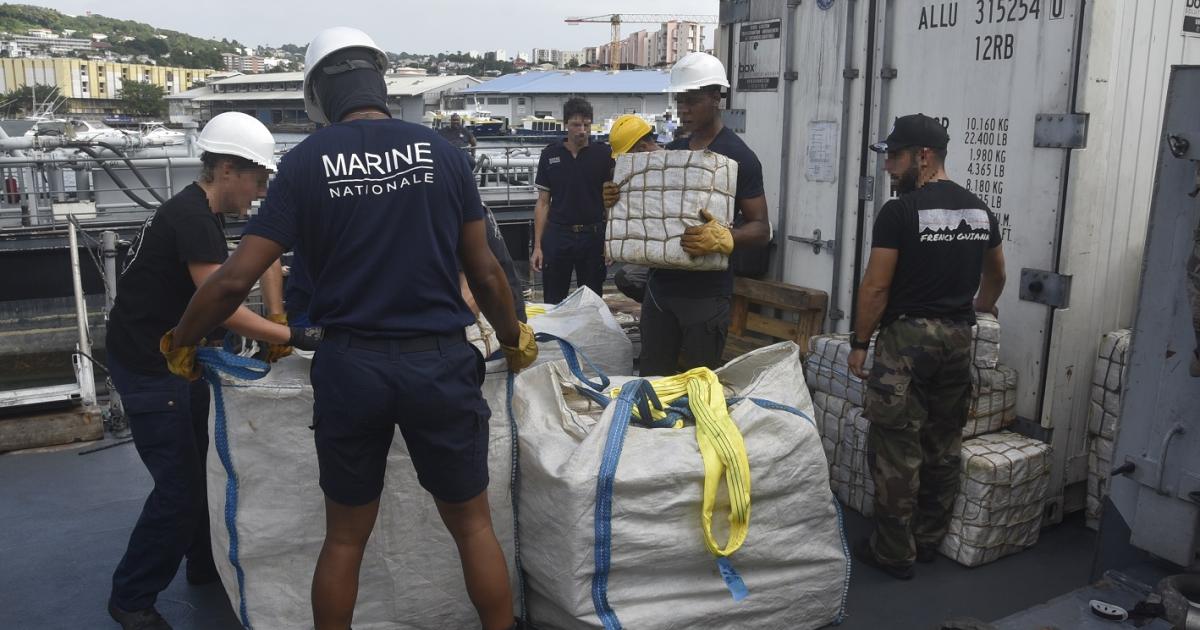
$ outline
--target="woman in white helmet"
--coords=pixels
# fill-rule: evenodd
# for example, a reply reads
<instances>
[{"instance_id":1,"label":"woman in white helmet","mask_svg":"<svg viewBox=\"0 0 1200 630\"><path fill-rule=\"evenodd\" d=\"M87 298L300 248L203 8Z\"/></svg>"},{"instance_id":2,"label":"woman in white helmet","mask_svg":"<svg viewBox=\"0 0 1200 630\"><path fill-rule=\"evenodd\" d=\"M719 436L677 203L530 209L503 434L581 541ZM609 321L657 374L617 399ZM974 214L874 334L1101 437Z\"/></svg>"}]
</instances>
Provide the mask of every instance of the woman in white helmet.
<instances>
[{"instance_id":1,"label":"woman in white helmet","mask_svg":"<svg viewBox=\"0 0 1200 630\"><path fill-rule=\"evenodd\" d=\"M154 607L157 595L170 584L185 556L188 583L201 584L217 580L210 547L205 477L209 391L206 382L173 374L160 353L160 341L185 310L196 289L227 257L223 215L247 213L252 202L264 195L269 175L275 168L273 136L259 121L242 113L226 113L212 118L195 143L202 151L202 177L168 200L146 221L130 249L117 286L117 297L107 325L108 367L126 413L137 450L155 483L130 537L128 548L115 572L108 607L111 616L127 630L157 630L171 628ZM241 307L222 324L240 335L272 344L272 356L284 356L292 331Z\"/></svg>"},{"instance_id":2,"label":"woman in white helmet","mask_svg":"<svg viewBox=\"0 0 1200 630\"><path fill-rule=\"evenodd\" d=\"M508 630L514 621L506 562L492 527L487 491L488 407L481 394L483 359L466 340L462 330L476 320L463 299L458 280L461 269L482 312L494 326L511 369L519 370L537 358L533 330L517 320L505 274L488 248L483 209L466 155L430 128L391 118L383 75L388 63L382 50L361 30L336 26L317 35L307 48L304 93L308 117L326 125L287 153L258 215L247 226L237 250L200 290L180 320L167 354L179 357L237 307L259 274L286 249L299 253L314 289L307 314L326 331L313 361L314 438L325 502L326 534L311 586L315 629L345 630L352 621L363 555L378 514L389 449L399 426L421 485L433 496L439 515L455 541L470 598L485 630Z\"/></svg>"}]
</instances>

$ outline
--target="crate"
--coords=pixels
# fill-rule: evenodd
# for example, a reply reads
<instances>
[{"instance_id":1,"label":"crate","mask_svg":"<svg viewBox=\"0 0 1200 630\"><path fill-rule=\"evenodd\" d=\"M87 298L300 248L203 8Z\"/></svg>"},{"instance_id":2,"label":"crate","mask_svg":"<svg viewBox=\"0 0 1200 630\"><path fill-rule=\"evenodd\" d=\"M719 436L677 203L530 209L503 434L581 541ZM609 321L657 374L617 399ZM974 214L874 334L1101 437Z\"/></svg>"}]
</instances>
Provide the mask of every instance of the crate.
<instances>
[{"instance_id":1,"label":"crate","mask_svg":"<svg viewBox=\"0 0 1200 630\"><path fill-rule=\"evenodd\" d=\"M802 354L807 354L809 337L821 333L828 303L828 296L826 292L773 281L735 277L731 306L731 321L723 357L727 361L756 349L782 341L794 341L800 348Z\"/></svg>"}]
</instances>

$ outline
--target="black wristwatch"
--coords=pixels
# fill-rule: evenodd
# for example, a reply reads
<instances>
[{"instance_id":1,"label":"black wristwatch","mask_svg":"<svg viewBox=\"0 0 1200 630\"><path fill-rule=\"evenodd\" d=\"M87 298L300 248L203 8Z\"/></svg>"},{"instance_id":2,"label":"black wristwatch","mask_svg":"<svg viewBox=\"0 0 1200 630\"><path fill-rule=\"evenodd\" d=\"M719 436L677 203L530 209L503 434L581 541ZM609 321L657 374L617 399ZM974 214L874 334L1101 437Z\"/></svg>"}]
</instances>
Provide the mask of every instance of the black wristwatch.
<instances>
[{"instance_id":1,"label":"black wristwatch","mask_svg":"<svg viewBox=\"0 0 1200 630\"><path fill-rule=\"evenodd\" d=\"M850 339L850 345L853 350L869 350L871 342L869 338L867 341L859 341L855 332L851 332Z\"/></svg>"}]
</instances>

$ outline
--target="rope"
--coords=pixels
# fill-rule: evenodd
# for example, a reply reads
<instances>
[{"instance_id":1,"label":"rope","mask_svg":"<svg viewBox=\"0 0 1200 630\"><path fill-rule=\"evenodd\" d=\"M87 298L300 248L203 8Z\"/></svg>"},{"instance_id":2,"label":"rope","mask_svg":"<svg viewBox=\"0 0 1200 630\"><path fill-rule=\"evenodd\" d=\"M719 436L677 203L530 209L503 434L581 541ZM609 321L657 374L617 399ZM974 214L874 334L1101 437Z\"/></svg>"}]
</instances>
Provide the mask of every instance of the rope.
<instances>
[{"instance_id":1,"label":"rope","mask_svg":"<svg viewBox=\"0 0 1200 630\"><path fill-rule=\"evenodd\" d=\"M525 579L520 547L519 509L520 467L519 431L512 405L515 392L515 373L510 371L507 375L506 388L506 412L508 416L510 435L510 492L512 508L514 553L514 569L517 575L517 580L519 619L528 624ZM575 348L569 341L548 333L536 333L535 342L557 342L572 373L596 392L602 392L610 383L609 377L593 364L584 353ZM588 379L584 373L580 364L580 358L597 376L595 381ZM503 357L503 351L497 351L487 358L491 360ZM576 386L579 391L586 394L589 390ZM594 394L606 399L603 394Z\"/></svg>"},{"instance_id":2,"label":"rope","mask_svg":"<svg viewBox=\"0 0 1200 630\"><path fill-rule=\"evenodd\" d=\"M239 540L237 527L238 477L232 459L228 440L227 419L221 382L222 373L244 380L256 380L265 377L271 368L267 363L234 355L213 348L203 347L197 350L196 361L202 366L204 377L212 387L215 413L214 428L214 441L219 458L226 473L225 525L229 536L229 559L235 570L238 583L240 621L246 630L252 629L249 619L245 594L245 575L238 556Z\"/></svg>"}]
</instances>

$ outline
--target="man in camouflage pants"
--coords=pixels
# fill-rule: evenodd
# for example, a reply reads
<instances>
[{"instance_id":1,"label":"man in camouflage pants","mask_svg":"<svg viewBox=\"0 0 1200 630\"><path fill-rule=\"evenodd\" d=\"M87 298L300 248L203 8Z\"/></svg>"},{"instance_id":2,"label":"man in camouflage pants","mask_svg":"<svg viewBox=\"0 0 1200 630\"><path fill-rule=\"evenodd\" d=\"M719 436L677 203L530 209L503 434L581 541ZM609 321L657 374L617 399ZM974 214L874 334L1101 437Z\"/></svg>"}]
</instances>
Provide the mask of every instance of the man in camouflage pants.
<instances>
[{"instance_id":1,"label":"man in camouflage pants","mask_svg":"<svg viewBox=\"0 0 1200 630\"><path fill-rule=\"evenodd\" d=\"M998 221L981 199L949 179L944 169L948 134L936 119L918 114L899 118L887 139L871 148L887 154L885 165L900 196L886 203L875 218L870 259L860 287L855 330L851 338L850 370L868 383L864 412L869 421L868 456L875 484L875 532L859 543L854 550L856 559L899 579L912 579L914 561L930 561L946 533L959 484L962 431L969 413L971 328L977 311L993 312L1006 278ZM872 367L868 375L864 366L872 334L881 323Z\"/></svg>"}]
</instances>

